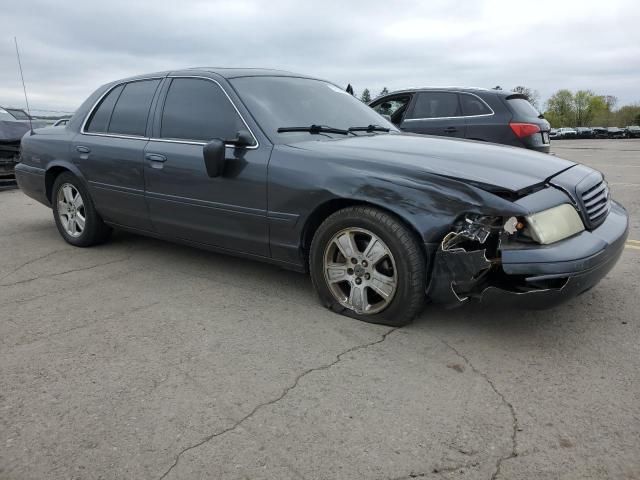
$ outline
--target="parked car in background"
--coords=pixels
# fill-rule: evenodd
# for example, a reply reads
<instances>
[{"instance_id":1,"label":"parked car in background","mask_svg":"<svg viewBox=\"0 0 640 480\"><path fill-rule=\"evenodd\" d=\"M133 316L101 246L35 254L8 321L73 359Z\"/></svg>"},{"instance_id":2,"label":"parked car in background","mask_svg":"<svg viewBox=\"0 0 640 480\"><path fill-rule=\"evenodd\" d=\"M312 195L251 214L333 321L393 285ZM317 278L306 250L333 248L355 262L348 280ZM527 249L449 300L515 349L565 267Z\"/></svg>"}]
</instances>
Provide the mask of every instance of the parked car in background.
<instances>
[{"instance_id":1,"label":"parked car in background","mask_svg":"<svg viewBox=\"0 0 640 480\"><path fill-rule=\"evenodd\" d=\"M66 128L45 128L22 138L22 159L15 172L22 192L53 209L53 218L64 241L83 248L105 241L113 227L260 260L309 273L322 303L331 310L365 321L399 326L408 323L420 310L426 296L434 302L458 304L488 296L521 305L549 306L593 288L615 264L624 249L629 220L623 207L611 199L603 174L586 166L522 148L402 133L391 123L338 86L322 80L279 71L252 69L190 69L132 77L102 86L83 103Z\"/></svg>"},{"instance_id":2,"label":"parked car in background","mask_svg":"<svg viewBox=\"0 0 640 480\"><path fill-rule=\"evenodd\" d=\"M608 138L616 139L620 139L625 137L625 132L626 131L621 128L617 127L608 127L607 130L607 134Z\"/></svg>"},{"instance_id":3,"label":"parked car in background","mask_svg":"<svg viewBox=\"0 0 640 480\"><path fill-rule=\"evenodd\" d=\"M13 182L14 172L14 166L19 162L20 148L20 138L31 129L28 121L17 120L14 115L0 106L0 188L9 182Z\"/></svg>"},{"instance_id":4,"label":"parked car in background","mask_svg":"<svg viewBox=\"0 0 640 480\"><path fill-rule=\"evenodd\" d=\"M526 148L547 153L550 148L550 125L538 111L530 104L525 95L511 92L473 88L447 87L449 88L424 88L396 91L372 101L370 105L376 112L390 117L392 123L403 131L415 133L484 141Z\"/></svg>"},{"instance_id":5,"label":"parked car in background","mask_svg":"<svg viewBox=\"0 0 640 480\"><path fill-rule=\"evenodd\" d=\"M558 129L558 139L573 139L577 138L577 131L572 128L568 127L562 127Z\"/></svg>"},{"instance_id":6,"label":"parked car in background","mask_svg":"<svg viewBox=\"0 0 640 480\"><path fill-rule=\"evenodd\" d=\"M52 127L65 126L68 124L69 120L69 118L62 118L64 119L60 119L53 123Z\"/></svg>"},{"instance_id":7,"label":"parked car in background","mask_svg":"<svg viewBox=\"0 0 640 480\"><path fill-rule=\"evenodd\" d=\"M17 120L26 120L33 119L24 110L16 108L5 107L4 109L10 114Z\"/></svg>"},{"instance_id":8,"label":"parked car in background","mask_svg":"<svg viewBox=\"0 0 640 480\"><path fill-rule=\"evenodd\" d=\"M625 136L628 138L640 138L640 126L628 126L624 128L625 132Z\"/></svg>"},{"instance_id":9,"label":"parked car in background","mask_svg":"<svg viewBox=\"0 0 640 480\"><path fill-rule=\"evenodd\" d=\"M550 139L559 139L558 130L559 129L551 128L549 134Z\"/></svg>"},{"instance_id":10,"label":"parked car in background","mask_svg":"<svg viewBox=\"0 0 640 480\"><path fill-rule=\"evenodd\" d=\"M602 139L603 138L608 138L608 131L606 127L592 127L592 130L594 138Z\"/></svg>"},{"instance_id":11,"label":"parked car in background","mask_svg":"<svg viewBox=\"0 0 640 480\"><path fill-rule=\"evenodd\" d=\"M575 130L577 134L577 138L582 139L589 139L593 138L593 131L591 128L587 127L576 127Z\"/></svg>"}]
</instances>

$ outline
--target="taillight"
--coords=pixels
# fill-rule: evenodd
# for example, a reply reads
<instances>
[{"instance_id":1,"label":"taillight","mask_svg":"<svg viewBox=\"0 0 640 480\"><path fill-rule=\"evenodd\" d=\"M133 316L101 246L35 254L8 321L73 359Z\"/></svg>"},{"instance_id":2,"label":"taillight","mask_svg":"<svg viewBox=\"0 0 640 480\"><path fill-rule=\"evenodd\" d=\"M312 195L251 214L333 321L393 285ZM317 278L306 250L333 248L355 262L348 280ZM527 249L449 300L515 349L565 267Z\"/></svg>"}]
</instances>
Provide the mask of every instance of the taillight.
<instances>
[{"instance_id":1,"label":"taillight","mask_svg":"<svg viewBox=\"0 0 640 480\"><path fill-rule=\"evenodd\" d=\"M541 131L540 127L538 125L529 123L509 123L510 126L515 135L519 138L523 138L532 135Z\"/></svg>"}]
</instances>

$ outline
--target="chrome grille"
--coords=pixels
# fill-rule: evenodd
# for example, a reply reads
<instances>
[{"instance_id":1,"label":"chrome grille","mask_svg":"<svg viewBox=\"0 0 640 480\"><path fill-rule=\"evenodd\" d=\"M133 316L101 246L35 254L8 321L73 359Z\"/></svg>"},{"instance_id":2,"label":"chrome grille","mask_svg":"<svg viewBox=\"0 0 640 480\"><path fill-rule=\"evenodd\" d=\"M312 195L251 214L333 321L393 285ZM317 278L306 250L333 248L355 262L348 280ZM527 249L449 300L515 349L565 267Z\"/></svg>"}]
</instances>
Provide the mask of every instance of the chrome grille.
<instances>
[{"instance_id":1,"label":"chrome grille","mask_svg":"<svg viewBox=\"0 0 640 480\"><path fill-rule=\"evenodd\" d=\"M601 224L605 219L610 209L610 196L609 189L605 181L600 177L600 181L593 186L580 193L583 207L583 211L587 220L589 221L591 228L594 228Z\"/></svg>"}]
</instances>

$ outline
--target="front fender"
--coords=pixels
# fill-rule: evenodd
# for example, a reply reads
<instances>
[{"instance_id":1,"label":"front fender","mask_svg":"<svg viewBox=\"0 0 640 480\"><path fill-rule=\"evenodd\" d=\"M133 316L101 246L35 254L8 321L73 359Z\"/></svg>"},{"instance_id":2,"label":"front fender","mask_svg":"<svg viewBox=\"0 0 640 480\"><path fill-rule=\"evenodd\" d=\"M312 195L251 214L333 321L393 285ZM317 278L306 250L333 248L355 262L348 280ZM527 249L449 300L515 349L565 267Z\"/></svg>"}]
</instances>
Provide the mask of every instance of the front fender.
<instances>
[{"instance_id":1,"label":"front fender","mask_svg":"<svg viewBox=\"0 0 640 480\"><path fill-rule=\"evenodd\" d=\"M526 214L526 210L522 207L479 188L454 179L433 174L397 169L386 171L378 165L357 164L325 157L306 150L291 147L273 150L269 166L268 211L270 222L270 238L272 255L291 261L298 259L305 227L314 214L325 205L332 203L366 203L390 211L402 219L416 231L424 244L437 244L451 228L456 219L466 213L478 213L486 215L517 216Z\"/></svg>"}]
</instances>

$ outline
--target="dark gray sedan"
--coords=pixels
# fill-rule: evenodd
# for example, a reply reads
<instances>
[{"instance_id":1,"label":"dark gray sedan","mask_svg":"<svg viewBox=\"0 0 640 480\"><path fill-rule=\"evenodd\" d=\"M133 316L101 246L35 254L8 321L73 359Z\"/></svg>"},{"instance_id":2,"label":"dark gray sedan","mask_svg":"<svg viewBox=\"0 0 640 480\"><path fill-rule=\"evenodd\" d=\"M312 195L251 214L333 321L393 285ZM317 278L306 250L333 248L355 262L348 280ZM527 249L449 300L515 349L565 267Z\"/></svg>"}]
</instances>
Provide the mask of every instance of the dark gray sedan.
<instances>
[{"instance_id":1,"label":"dark gray sedan","mask_svg":"<svg viewBox=\"0 0 640 480\"><path fill-rule=\"evenodd\" d=\"M610 199L607 183L599 172L566 160L520 148L402 133L391 123L332 83L299 75L269 70L203 68L138 76L104 85L88 98L64 128L42 128L22 139L22 161L15 170L22 191L53 209L55 222L64 240L81 248L106 241L113 227L260 260L301 271L309 271L322 303L332 310L366 321L396 325L407 324L420 310L424 300L452 304L495 296L521 304L549 305L592 288L615 264L624 246L629 223L624 208Z\"/></svg>"}]
</instances>

